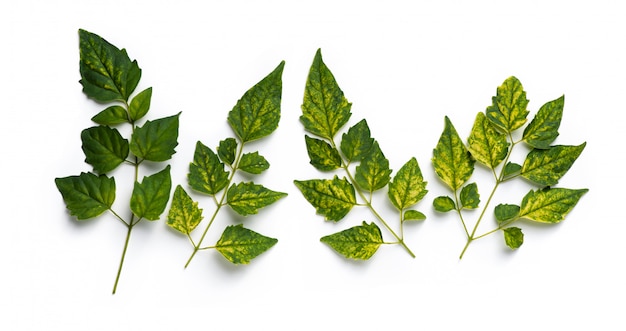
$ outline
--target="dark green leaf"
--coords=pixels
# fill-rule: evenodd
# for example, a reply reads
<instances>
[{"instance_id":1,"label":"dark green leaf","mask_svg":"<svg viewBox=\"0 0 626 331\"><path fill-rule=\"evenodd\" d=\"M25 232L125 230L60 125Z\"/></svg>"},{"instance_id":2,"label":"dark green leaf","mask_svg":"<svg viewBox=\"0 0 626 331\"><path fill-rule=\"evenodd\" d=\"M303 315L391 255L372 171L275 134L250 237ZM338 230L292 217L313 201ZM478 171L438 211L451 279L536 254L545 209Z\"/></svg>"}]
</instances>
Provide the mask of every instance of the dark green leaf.
<instances>
[{"instance_id":1,"label":"dark green leaf","mask_svg":"<svg viewBox=\"0 0 626 331\"><path fill-rule=\"evenodd\" d=\"M505 135L497 131L492 124L488 121L483 113L478 113L475 120L472 130L468 139L468 149L474 158L479 162L491 169L493 169L505 159L508 151L508 143Z\"/></svg>"},{"instance_id":2,"label":"dark green leaf","mask_svg":"<svg viewBox=\"0 0 626 331\"><path fill-rule=\"evenodd\" d=\"M126 111L123 107L118 105L114 105L107 108L102 111L90 119L98 124L105 125L114 125L129 122L128 115Z\"/></svg>"},{"instance_id":3,"label":"dark green leaf","mask_svg":"<svg viewBox=\"0 0 626 331\"><path fill-rule=\"evenodd\" d=\"M134 187L130 201L130 205L131 209L136 216L150 220L158 220L165 209L170 196L171 184L170 167L168 164L163 170L150 176L144 177L141 183L135 182Z\"/></svg>"},{"instance_id":4,"label":"dark green leaf","mask_svg":"<svg viewBox=\"0 0 626 331\"><path fill-rule=\"evenodd\" d=\"M523 135L523 140L531 146L535 148L544 149L550 147L550 144L556 139L559 134L558 131L561 122L564 105L564 96L543 105L530 123L525 129Z\"/></svg>"},{"instance_id":5,"label":"dark green leaf","mask_svg":"<svg viewBox=\"0 0 626 331\"><path fill-rule=\"evenodd\" d=\"M261 185L257 185L253 183L240 183L238 184L233 184L229 189L227 193L227 203L234 211L243 216L246 216L250 214L257 214L258 210L269 205L286 196L286 193L272 191L266 188Z\"/></svg>"},{"instance_id":6,"label":"dark green leaf","mask_svg":"<svg viewBox=\"0 0 626 331\"><path fill-rule=\"evenodd\" d=\"M433 206L437 212L448 212L457 208L453 199L447 196L439 196L433 200Z\"/></svg>"},{"instance_id":7,"label":"dark green leaf","mask_svg":"<svg viewBox=\"0 0 626 331\"><path fill-rule=\"evenodd\" d=\"M215 246L216 250L222 254L226 259L235 264L247 264L253 259L266 251L276 244L278 240L274 238L267 237L248 229L244 228L242 224L227 226Z\"/></svg>"},{"instance_id":8,"label":"dark green leaf","mask_svg":"<svg viewBox=\"0 0 626 331\"><path fill-rule=\"evenodd\" d=\"M253 174L259 174L268 169L270 165L266 159L261 155L257 152L252 152L254 153L249 153L243 154L241 159L239 163L239 169L246 172Z\"/></svg>"},{"instance_id":9,"label":"dark green leaf","mask_svg":"<svg viewBox=\"0 0 626 331\"><path fill-rule=\"evenodd\" d=\"M302 108L303 115L299 118L306 130L320 137L332 140L341 127L347 123L351 115L350 111L351 105L345 97L342 91L339 87L333 75L322 59L321 50L318 49L310 69L306 84Z\"/></svg>"},{"instance_id":10,"label":"dark green leaf","mask_svg":"<svg viewBox=\"0 0 626 331\"><path fill-rule=\"evenodd\" d=\"M176 230L184 234L190 234L203 219L202 213L202 209L198 208L198 202L193 201L191 197L187 193L180 185L177 185L172 200L167 220L167 225Z\"/></svg>"},{"instance_id":11,"label":"dark green leaf","mask_svg":"<svg viewBox=\"0 0 626 331\"><path fill-rule=\"evenodd\" d=\"M505 166L503 176L504 174L504 177L510 176L514 174L519 172L522 168L522 166L518 164L512 162L508 162Z\"/></svg>"},{"instance_id":12,"label":"dark green leaf","mask_svg":"<svg viewBox=\"0 0 626 331\"><path fill-rule=\"evenodd\" d=\"M523 244L524 236L521 229L516 227L511 227L503 229L503 230L505 242L507 246L514 250L518 248Z\"/></svg>"},{"instance_id":13,"label":"dark green leaf","mask_svg":"<svg viewBox=\"0 0 626 331\"><path fill-rule=\"evenodd\" d=\"M189 185L196 191L205 193L213 196L227 186L229 182L229 173L224 170L224 166L220 161L218 157L210 148L198 141L195 149L193 162L190 164L188 177Z\"/></svg>"},{"instance_id":14,"label":"dark green leaf","mask_svg":"<svg viewBox=\"0 0 626 331\"><path fill-rule=\"evenodd\" d=\"M332 180L316 179L312 180L300 181L293 181L305 198L312 206L316 208L317 213L323 215L326 220L337 222L343 218L352 208L356 203L355 188L344 178L340 180L336 175Z\"/></svg>"},{"instance_id":15,"label":"dark green leaf","mask_svg":"<svg viewBox=\"0 0 626 331\"><path fill-rule=\"evenodd\" d=\"M276 69L247 91L245 93L228 114L228 121L236 134L244 143L264 137L272 133L278 126L281 114L282 78L282 74L285 62L283 60Z\"/></svg>"},{"instance_id":16,"label":"dark green leaf","mask_svg":"<svg viewBox=\"0 0 626 331\"><path fill-rule=\"evenodd\" d=\"M353 227L334 234L322 237L320 241L327 244L333 249L340 254L347 258L363 260L367 260L376 253L377 250L383 242L381 232L377 225L373 223L368 224L364 221L362 225Z\"/></svg>"},{"instance_id":17,"label":"dark green leaf","mask_svg":"<svg viewBox=\"0 0 626 331\"><path fill-rule=\"evenodd\" d=\"M237 147L237 143L236 139L232 138L227 138L224 140L220 141L219 146L217 150L219 158L225 163L231 166L235 160L236 156L235 155Z\"/></svg>"},{"instance_id":18,"label":"dark green leaf","mask_svg":"<svg viewBox=\"0 0 626 331\"><path fill-rule=\"evenodd\" d=\"M150 161L156 161L156 162L169 160L175 152L175 148L178 144L177 140L178 136L179 119L180 113L176 115L151 121L148 121L141 127L136 128L132 136L130 146L131 151L138 157Z\"/></svg>"},{"instance_id":19,"label":"dark green leaf","mask_svg":"<svg viewBox=\"0 0 626 331\"><path fill-rule=\"evenodd\" d=\"M553 146L548 149L533 149L527 156L521 170L521 176L539 184L546 185L553 185L557 184L559 179L567 172L582 152L586 145L586 142L578 146Z\"/></svg>"},{"instance_id":20,"label":"dark green leaf","mask_svg":"<svg viewBox=\"0 0 626 331\"><path fill-rule=\"evenodd\" d=\"M523 198L520 209L520 217L543 223L557 223L563 220L567 213L571 211L578 202L582 195L586 193L589 189L582 189L548 188L535 191L532 190Z\"/></svg>"},{"instance_id":21,"label":"dark green leaf","mask_svg":"<svg viewBox=\"0 0 626 331\"><path fill-rule=\"evenodd\" d=\"M472 209L478 208L480 201L478 189L476 183L470 183L462 188L460 194L460 201L463 208Z\"/></svg>"},{"instance_id":22,"label":"dark green leaf","mask_svg":"<svg viewBox=\"0 0 626 331\"><path fill-rule=\"evenodd\" d=\"M146 115L150 108L152 92L152 88L150 87L136 95L131 101L129 107L129 113L131 120L135 121L141 118Z\"/></svg>"},{"instance_id":23,"label":"dark green leaf","mask_svg":"<svg viewBox=\"0 0 626 331\"><path fill-rule=\"evenodd\" d=\"M470 177L474 169L474 162L471 156L448 117L446 115L445 120L445 126L437 145L433 152L432 162L437 175L441 179L454 191L461 187Z\"/></svg>"},{"instance_id":24,"label":"dark green leaf","mask_svg":"<svg viewBox=\"0 0 626 331\"><path fill-rule=\"evenodd\" d=\"M72 176L61 178L55 178L55 183L63 198L67 208L70 212L70 214L76 216L78 220L82 220L95 217L107 210L111 208L115 200L116 187L114 178L110 178L105 175L98 176L91 173L82 173L78 176Z\"/></svg>"},{"instance_id":25,"label":"dark green leaf","mask_svg":"<svg viewBox=\"0 0 626 331\"><path fill-rule=\"evenodd\" d=\"M370 135L370 130L365 118L353 126L345 133L342 135L342 139L340 147L343 153L349 161L360 161L370 150L375 141Z\"/></svg>"},{"instance_id":26,"label":"dark green leaf","mask_svg":"<svg viewBox=\"0 0 626 331\"><path fill-rule=\"evenodd\" d=\"M388 196L393 205L399 210L401 211L419 202L427 193L426 186L427 182L424 181L418 162L415 158L411 158L408 162L401 167L389 185Z\"/></svg>"},{"instance_id":27,"label":"dark green leaf","mask_svg":"<svg viewBox=\"0 0 626 331\"><path fill-rule=\"evenodd\" d=\"M414 210L407 210L404 214L403 220L406 221L415 220L417 221L426 219L426 215L418 211Z\"/></svg>"},{"instance_id":28,"label":"dark green leaf","mask_svg":"<svg viewBox=\"0 0 626 331\"><path fill-rule=\"evenodd\" d=\"M386 186L389 182L392 171L389 167L389 162L384 155L376 141L375 141L369 153L365 156L363 158L359 166L356 167L355 182L362 188L370 192L373 192Z\"/></svg>"},{"instance_id":29,"label":"dark green leaf","mask_svg":"<svg viewBox=\"0 0 626 331\"><path fill-rule=\"evenodd\" d=\"M500 204L494 208L495 217L499 224L519 218L520 207L516 205L510 204Z\"/></svg>"},{"instance_id":30,"label":"dark green leaf","mask_svg":"<svg viewBox=\"0 0 626 331\"><path fill-rule=\"evenodd\" d=\"M106 126L98 126L86 129L81 132L82 149L86 157L85 162L91 164L96 172L101 173L106 173L114 169L124 162L129 153L129 144L127 140L123 138L117 129Z\"/></svg>"},{"instance_id":31,"label":"dark green leaf","mask_svg":"<svg viewBox=\"0 0 626 331\"><path fill-rule=\"evenodd\" d=\"M522 126L526 123L529 111L526 109L528 102L526 98L526 93L523 89L521 82L516 77L510 77L505 80L503 84L497 88L497 95L492 98L492 105L486 108L486 117L495 125L508 133L512 132Z\"/></svg>"},{"instance_id":32,"label":"dark green leaf","mask_svg":"<svg viewBox=\"0 0 626 331\"><path fill-rule=\"evenodd\" d=\"M310 159L310 164L319 170L324 171L330 171L341 167L342 161L338 151L328 143L326 141L309 137L310 136L305 135L306 148Z\"/></svg>"}]
</instances>

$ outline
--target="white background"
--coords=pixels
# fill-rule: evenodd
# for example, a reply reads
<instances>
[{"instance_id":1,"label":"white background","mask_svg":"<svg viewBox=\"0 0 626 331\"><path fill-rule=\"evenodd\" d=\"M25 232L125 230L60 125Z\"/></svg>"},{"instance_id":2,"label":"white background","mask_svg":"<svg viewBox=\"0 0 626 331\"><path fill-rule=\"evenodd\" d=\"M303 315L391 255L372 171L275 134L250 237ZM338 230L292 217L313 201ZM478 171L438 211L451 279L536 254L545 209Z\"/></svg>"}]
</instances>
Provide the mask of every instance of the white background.
<instances>
[{"instance_id":1,"label":"white background","mask_svg":"<svg viewBox=\"0 0 626 331\"><path fill-rule=\"evenodd\" d=\"M363 330L388 328L433 330L472 329L546 330L551 329L616 330L624 328L625 295L623 190L625 161L623 140L626 61L626 11L618 1L353 1L69 1L30 1L3 1L0 12L0 58L2 213L0 236L0 330L142 330L155 329ZM135 227L117 295L110 295L126 229L109 215L79 223L69 216L53 179L91 170L80 148L80 131L92 125L90 118L103 108L81 94L77 29L95 32L136 58L144 72L138 90L154 87L150 120L181 112L178 150L171 163L174 184L183 184L197 139L212 147L231 134L226 115L243 93L284 60L282 116L278 131L252 146L269 160L272 168L253 180L290 196L244 220L228 210L220 213L207 239L215 243L225 225L244 222L247 227L279 239L278 244L247 266L232 266L215 251L200 252L186 271L183 267L192 246L160 221ZM498 233L473 243L462 261L457 258L466 240L456 216L435 214L431 199L446 192L429 163L447 114L463 138L468 135L475 115L489 105L498 85L511 75L518 77L526 89L532 117L543 103L565 95L565 112L557 144L587 144L587 148L558 186L591 189L563 222L552 227L521 223L527 238L520 250L511 253ZM417 256L412 260L400 246L384 246L367 262L347 261L319 242L320 237L372 219L367 213L355 211L339 224L324 223L293 185L293 179L331 178L309 166L299 117L305 81L313 57L318 47L353 107L350 125L365 117L395 171L415 155L429 184L427 197L416 206L429 217L425 222L406 225L406 240ZM493 203L518 203L531 186L521 181L502 186ZM116 209L124 214L131 178L128 167L115 173L119 192ZM485 200L492 185L483 168L477 168L475 176ZM373 201L395 227L395 216L383 193ZM212 211L211 199L195 196L208 217ZM488 230L494 222L489 216L481 229ZM471 225L478 213L467 213Z\"/></svg>"}]
</instances>

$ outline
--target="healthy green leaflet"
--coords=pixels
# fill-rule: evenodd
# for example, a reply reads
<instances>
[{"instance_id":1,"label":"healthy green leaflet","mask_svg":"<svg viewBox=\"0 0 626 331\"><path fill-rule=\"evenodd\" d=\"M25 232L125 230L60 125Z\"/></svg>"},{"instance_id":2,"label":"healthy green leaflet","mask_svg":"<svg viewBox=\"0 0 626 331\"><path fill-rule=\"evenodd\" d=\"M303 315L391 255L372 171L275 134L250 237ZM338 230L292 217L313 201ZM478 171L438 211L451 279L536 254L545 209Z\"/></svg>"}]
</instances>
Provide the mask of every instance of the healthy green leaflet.
<instances>
[{"instance_id":1,"label":"healthy green leaflet","mask_svg":"<svg viewBox=\"0 0 626 331\"><path fill-rule=\"evenodd\" d=\"M270 165L266 158L257 151L244 153L244 148L248 142L268 136L277 129L281 113L282 81L284 60L268 75L246 92L228 114L228 121L237 138L229 137L219 142L216 152L198 140L192 160L189 166L188 183L191 189L198 193L212 197L215 207L212 215L198 239L192 238L192 233L203 220L202 210L180 184L176 187L169 212L167 224L187 237L193 246L193 250L185 265L187 267L199 250L215 249L233 264L246 264L276 244L277 240L263 235L246 228L242 224L227 226L216 244L212 246L203 246L203 241L222 207L227 206L241 216L256 214L263 208L286 196L286 193L274 191L252 182L235 182L235 175L239 170L256 176L268 169Z\"/></svg>"},{"instance_id":2,"label":"healthy green leaflet","mask_svg":"<svg viewBox=\"0 0 626 331\"><path fill-rule=\"evenodd\" d=\"M167 165L155 173L144 177L139 181L140 164L145 161L161 162L169 160L176 151L180 113L175 115L151 121L138 122L149 112L152 88L148 88L131 97L139 83L141 76L141 71L136 60L131 61L126 51L116 47L97 35L81 29L79 33L80 69L81 78L80 82L86 95L97 102L110 105L91 119L98 125L83 130L81 134L82 148L85 155L85 162L92 166L94 172L84 172L79 175L54 179L55 183L63 198L69 212L79 220L94 218L107 211L111 212L127 229L126 238L112 294L116 292L129 242L132 229L142 220L154 221L159 219L169 200L171 188L170 166ZM124 163L134 167L134 176L132 193L130 199L130 218L124 218L113 209L116 195L116 183L114 178L106 175ZM129 124L133 132L129 140L123 137L117 127L124 124Z\"/></svg>"},{"instance_id":3,"label":"healthy green leaflet","mask_svg":"<svg viewBox=\"0 0 626 331\"><path fill-rule=\"evenodd\" d=\"M294 180L295 184L307 201L328 221L339 222L355 207L366 207L376 221L383 226L394 239L394 242L384 242L378 224L364 222L348 229L324 237L320 239L345 258L365 260L373 256L382 244L400 244L412 257L416 257L406 244L404 238L404 225L406 221L422 220L426 218L424 214L412 208L427 194L426 185L416 158L410 158L393 177L389 164L378 142L371 137L369 127L365 119L359 121L342 134L338 145L336 138L344 126L350 121L352 104L347 100L330 70L322 60L321 50L318 50L311 65L305 89L300 120L306 131L313 136L305 135L305 142L311 165L321 171L335 174L331 179ZM372 203L373 193L387 187L387 194L389 201L398 211L399 231L394 230L382 217ZM335 172L340 172L344 175L340 178Z\"/></svg>"},{"instance_id":4,"label":"healthy green leaflet","mask_svg":"<svg viewBox=\"0 0 626 331\"><path fill-rule=\"evenodd\" d=\"M562 221L588 190L584 189L553 188L570 168L585 148L586 143L575 146L551 145L558 136L564 105L564 96L544 104L524 130L521 138L516 140L515 132L526 124L528 115L526 93L518 79L510 76L497 90L497 94L492 99L492 105L488 107L484 113L478 113L466 144L461 139L448 117L445 117L444 129L433 152L432 164L438 176L452 192L452 196L441 196L434 199L433 206L436 211L443 212L456 211L468 239L460 255L461 259L472 241L502 230L505 244L512 249L517 249L523 244L524 235L521 229L510 225L521 219L544 223L556 223ZM502 184L517 177L522 177L539 186L539 190L532 190L523 197L520 205L508 204L499 204L493 209L497 225L494 229L477 235L477 230L498 187ZM477 183L466 184L470 179L475 169L475 161L484 166L493 176L495 183L473 227L468 227L464 209L477 209L481 201ZM530 151L521 165L510 161L514 147L522 142L527 145Z\"/></svg>"}]
</instances>

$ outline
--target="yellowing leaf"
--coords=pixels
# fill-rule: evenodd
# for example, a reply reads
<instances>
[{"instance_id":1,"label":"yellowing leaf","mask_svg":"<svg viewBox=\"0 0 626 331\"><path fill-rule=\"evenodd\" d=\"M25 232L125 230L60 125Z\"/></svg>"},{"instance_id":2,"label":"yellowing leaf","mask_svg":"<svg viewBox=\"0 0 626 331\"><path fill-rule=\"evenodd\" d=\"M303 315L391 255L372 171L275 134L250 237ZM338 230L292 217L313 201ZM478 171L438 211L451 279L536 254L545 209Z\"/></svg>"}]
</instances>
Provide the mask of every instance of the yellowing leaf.
<instances>
[{"instance_id":1,"label":"yellowing leaf","mask_svg":"<svg viewBox=\"0 0 626 331\"><path fill-rule=\"evenodd\" d=\"M516 227L510 227L503 229L503 231L506 245L512 249L516 249L520 247L523 243L524 237L524 235L521 229Z\"/></svg>"},{"instance_id":2,"label":"yellowing leaf","mask_svg":"<svg viewBox=\"0 0 626 331\"><path fill-rule=\"evenodd\" d=\"M447 196L438 196L440 197L436 197L433 201L433 206L437 212L448 212L456 209L456 205L453 199Z\"/></svg>"},{"instance_id":3,"label":"yellowing leaf","mask_svg":"<svg viewBox=\"0 0 626 331\"><path fill-rule=\"evenodd\" d=\"M441 180L445 183L454 191L460 188L470 177L474 169L474 162L453 125L446 115L444 128L436 147L433 151L433 155L432 162L436 173Z\"/></svg>"},{"instance_id":4,"label":"yellowing leaf","mask_svg":"<svg viewBox=\"0 0 626 331\"><path fill-rule=\"evenodd\" d=\"M384 155L376 141L375 141L371 149L361 161L360 165L356 167L355 181L361 188L371 192L378 190L386 186L390 180L390 175L392 171L389 167L389 162Z\"/></svg>"},{"instance_id":5,"label":"yellowing leaf","mask_svg":"<svg viewBox=\"0 0 626 331\"><path fill-rule=\"evenodd\" d=\"M331 180L317 179L301 181L293 181L305 198L316 210L318 214L323 215L326 220L337 222L343 218L352 208L356 203L355 188L344 178L340 179L336 176Z\"/></svg>"},{"instance_id":6,"label":"yellowing leaf","mask_svg":"<svg viewBox=\"0 0 626 331\"><path fill-rule=\"evenodd\" d=\"M203 219L202 213L202 209L198 208L198 202L193 201L191 197L187 193L180 185L177 185L172 199L171 206L167 219L167 225L176 230L184 234L190 234Z\"/></svg>"},{"instance_id":7,"label":"yellowing leaf","mask_svg":"<svg viewBox=\"0 0 626 331\"><path fill-rule=\"evenodd\" d=\"M270 165L268 161L261 155L257 151L252 153L247 153L243 154L239 163L239 169L245 172L252 174L259 174L268 169Z\"/></svg>"},{"instance_id":8,"label":"yellowing leaf","mask_svg":"<svg viewBox=\"0 0 626 331\"><path fill-rule=\"evenodd\" d=\"M251 260L268 250L277 243L277 239L264 236L254 231L244 228L242 224L227 226L215 246L215 249L223 255L226 259L235 264L249 264Z\"/></svg>"},{"instance_id":9,"label":"yellowing leaf","mask_svg":"<svg viewBox=\"0 0 626 331\"><path fill-rule=\"evenodd\" d=\"M388 197L394 206L401 211L419 202L427 193L426 186L427 182L424 181L418 162L415 158L411 158L406 164L402 166L395 176L392 182L389 183Z\"/></svg>"},{"instance_id":10,"label":"yellowing leaf","mask_svg":"<svg viewBox=\"0 0 626 331\"><path fill-rule=\"evenodd\" d=\"M376 224L363 222L362 225L353 227L331 235L320 238L321 242L328 244L330 247L340 254L348 258L360 260L366 260L375 254L377 250L383 242L380 230Z\"/></svg>"},{"instance_id":11,"label":"yellowing leaf","mask_svg":"<svg viewBox=\"0 0 626 331\"><path fill-rule=\"evenodd\" d=\"M498 132L492 124L488 121L483 113L478 113L475 120L472 130L468 139L468 149L472 155L477 161L490 168L493 169L505 159L507 154L509 145L504 134Z\"/></svg>"},{"instance_id":12,"label":"yellowing leaf","mask_svg":"<svg viewBox=\"0 0 626 331\"><path fill-rule=\"evenodd\" d=\"M553 141L557 138L563 112L564 104L564 95L562 97L544 104L540 109L531 122L525 129L523 135L523 140L531 146L535 148L548 148Z\"/></svg>"},{"instance_id":13,"label":"yellowing leaf","mask_svg":"<svg viewBox=\"0 0 626 331\"><path fill-rule=\"evenodd\" d=\"M306 149L310 159L310 164L319 170L324 171L330 171L341 167L342 161L338 151L325 141L324 140L312 138L305 134Z\"/></svg>"},{"instance_id":14,"label":"yellowing leaf","mask_svg":"<svg viewBox=\"0 0 626 331\"><path fill-rule=\"evenodd\" d=\"M527 156L521 170L520 175L536 183L544 185L553 185L557 184L559 179L568 171L586 146L586 142L578 146L553 146L548 149L533 149Z\"/></svg>"},{"instance_id":15,"label":"yellowing leaf","mask_svg":"<svg viewBox=\"0 0 626 331\"><path fill-rule=\"evenodd\" d=\"M533 191L531 190L523 199L520 207L519 216L520 217L543 223L557 223L563 220L566 214L570 212L578 202L582 195L586 193L589 189L576 189L576 190L561 188L547 188L541 190Z\"/></svg>"},{"instance_id":16,"label":"yellowing leaf","mask_svg":"<svg viewBox=\"0 0 626 331\"><path fill-rule=\"evenodd\" d=\"M526 108L528 103L526 97L526 93L523 89L521 82L516 77L509 77L502 85L497 88L497 94L492 99L492 105L487 108L486 113L486 117L494 124L500 128L505 132L510 133L524 125L527 120L527 116L529 112Z\"/></svg>"},{"instance_id":17,"label":"yellowing leaf","mask_svg":"<svg viewBox=\"0 0 626 331\"><path fill-rule=\"evenodd\" d=\"M273 203L286 196L286 193L276 192L259 185L250 182L246 183L233 184L229 189L227 193L227 203L234 211L243 216L246 216L252 214L257 214L259 209L263 208Z\"/></svg>"},{"instance_id":18,"label":"yellowing leaf","mask_svg":"<svg viewBox=\"0 0 626 331\"><path fill-rule=\"evenodd\" d=\"M460 196L460 202L462 208L473 209L478 208L480 201L478 189L476 183L472 183L465 186L461 189Z\"/></svg>"},{"instance_id":19,"label":"yellowing leaf","mask_svg":"<svg viewBox=\"0 0 626 331\"><path fill-rule=\"evenodd\" d=\"M188 178L189 184L194 190L211 195L214 195L226 187L229 183L228 178L229 173L224 170L224 166L220 161L217 155L208 147L201 142L197 141L193 161L189 166L189 171Z\"/></svg>"},{"instance_id":20,"label":"yellowing leaf","mask_svg":"<svg viewBox=\"0 0 626 331\"><path fill-rule=\"evenodd\" d=\"M370 130L365 118L350 128L347 132L342 135L342 140L340 146L342 152L349 161L360 161L370 150L374 143L374 139L370 135Z\"/></svg>"}]
</instances>

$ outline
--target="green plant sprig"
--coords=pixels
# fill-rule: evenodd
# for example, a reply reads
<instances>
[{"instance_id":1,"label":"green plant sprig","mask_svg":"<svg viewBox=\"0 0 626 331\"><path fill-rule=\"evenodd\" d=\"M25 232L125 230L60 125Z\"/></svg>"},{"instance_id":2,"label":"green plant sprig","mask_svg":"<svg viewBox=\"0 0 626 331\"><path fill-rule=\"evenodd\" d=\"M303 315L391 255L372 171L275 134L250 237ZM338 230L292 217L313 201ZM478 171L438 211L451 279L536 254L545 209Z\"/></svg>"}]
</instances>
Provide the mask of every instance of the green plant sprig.
<instances>
[{"instance_id":1,"label":"green plant sprig","mask_svg":"<svg viewBox=\"0 0 626 331\"><path fill-rule=\"evenodd\" d=\"M231 137L221 141L215 152L201 142L197 141L193 161L189 166L188 184L196 192L211 196L215 206L213 213L199 239L195 241L191 234L203 219L202 211L180 184L176 187L168 217L167 224L172 228L186 235L194 248L185 265L185 269L200 250L215 249L233 264L246 264L276 244L277 239L264 236L240 225L233 225L226 227L216 245L202 246L204 239L222 207L228 206L240 216L248 216L286 196L286 193L277 192L251 182L235 183L235 174L240 171L255 175L259 174L268 169L270 165L268 161L256 151L251 153L243 153L247 143L265 137L276 130L280 119L283 61L277 68L246 92L228 114L228 121L235 134L236 138Z\"/></svg>"},{"instance_id":2,"label":"green plant sprig","mask_svg":"<svg viewBox=\"0 0 626 331\"><path fill-rule=\"evenodd\" d=\"M306 130L315 137L305 135L305 142L311 165L320 171L329 172L342 170L346 177L340 178L336 175L331 179L294 180L294 182L305 198L327 221L337 222L343 219L354 206L365 206L379 223L395 238L394 242L384 242L379 227L373 222L355 226L337 233L322 237L321 241L327 244L338 253L348 258L365 260L373 256L382 244L400 244L412 258L416 256L406 244L404 237L404 222L425 219L425 215L410 208L424 197L427 191L417 160L413 158L403 165L392 180L388 160L384 155L377 141L370 136L370 130L366 120L362 120L348 129L342 136L339 145L335 138L343 126L349 122L351 105L345 97L331 72L322 60L321 50L318 50L311 66L306 85L300 120ZM373 193L388 186L388 197L393 206L399 211L399 231L395 231L376 209L372 203Z\"/></svg>"},{"instance_id":3,"label":"green plant sprig","mask_svg":"<svg viewBox=\"0 0 626 331\"><path fill-rule=\"evenodd\" d=\"M79 33L80 67L82 90L88 97L100 103L112 104L91 119L99 126L87 128L81 132L82 148L85 155L85 162L92 166L94 172L84 172L77 176L72 176L55 179L55 184L62 195L67 208L78 220L92 219L107 211L111 212L127 229L124 245L112 293L116 292L133 228L142 220L157 221L165 209L169 198L171 187L170 165L166 165L161 171L146 177L139 183L139 167L144 161L161 162L171 159L177 145L179 118L179 114L168 117L146 122L141 126L136 125L149 111L152 92L152 88L148 88L131 97L140 80L141 70L136 60L131 61L125 49L119 49L99 36L81 29ZM115 178L106 175L123 163L129 164L134 167L133 191L130 200L130 218L126 219L113 209L116 192ZM124 138L114 125L129 124L133 130L130 141Z\"/></svg>"},{"instance_id":4,"label":"green plant sprig","mask_svg":"<svg viewBox=\"0 0 626 331\"><path fill-rule=\"evenodd\" d=\"M525 128L521 140L515 140L512 133L525 125L528 115L526 93L518 79L510 76L497 90L497 95L493 97L492 103L483 114L478 112L466 146L461 139L449 118L446 115L444 128L433 154L432 162L437 176L453 191L453 197L441 196L434 199L433 204L436 211L443 212L456 211L467 237L467 241L460 255L461 259L469 246L473 241L502 230L506 245L512 249L517 249L523 244L524 236L521 229L510 225L515 222L522 219L543 223L558 223L572 210L587 189L570 189L553 187L570 168L585 148L586 142L576 146L551 145L557 137L564 106L564 96L549 102L541 107L533 119ZM524 196L520 205L508 204L499 204L493 210L498 225L493 229L481 234L476 233L497 190L501 184L518 177L522 177L539 186L539 190L532 190ZM476 160L493 174L495 183L471 231L463 215L465 209L479 209L480 197L476 183L464 184L471 178ZM515 147L522 142L529 146L530 150L522 165L509 161Z\"/></svg>"}]
</instances>

